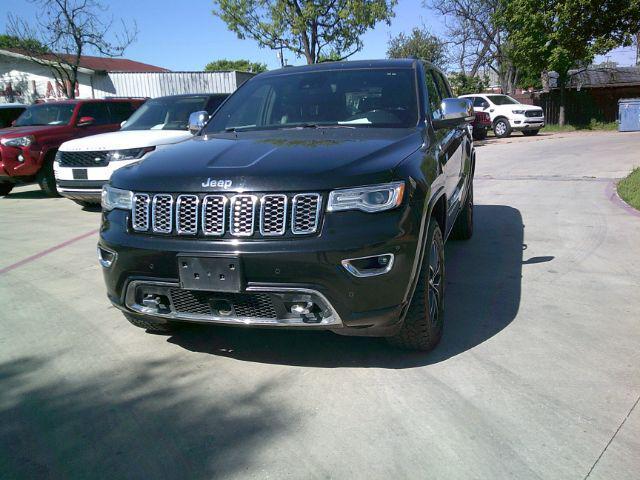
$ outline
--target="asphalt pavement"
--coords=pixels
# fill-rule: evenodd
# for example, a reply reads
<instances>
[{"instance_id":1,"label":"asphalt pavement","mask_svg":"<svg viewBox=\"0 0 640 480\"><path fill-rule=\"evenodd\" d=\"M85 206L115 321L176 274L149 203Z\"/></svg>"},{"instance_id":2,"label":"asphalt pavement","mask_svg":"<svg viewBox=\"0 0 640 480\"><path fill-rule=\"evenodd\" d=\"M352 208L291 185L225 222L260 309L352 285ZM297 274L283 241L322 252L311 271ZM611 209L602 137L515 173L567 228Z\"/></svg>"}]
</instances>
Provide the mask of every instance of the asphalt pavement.
<instances>
[{"instance_id":1,"label":"asphalt pavement","mask_svg":"<svg viewBox=\"0 0 640 480\"><path fill-rule=\"evenodd\" d=\"M640 232L640 214L625 207L615 195L614 182L640 163L640 134L611 132L544 135L482 142L477 149L475 236L469 242L448 242L445 334L439 347L429 354L398 351L377 339L343 337L330 333L239 329L224 327L189 326L170 336L149 334L128 324L107 301L95 251L100 212L84 210L67 199L46 199L34 186L20 187L0 201L0 479L64 478L184 478L487 479L640 479Z\"/></svg>"}]
</instances>

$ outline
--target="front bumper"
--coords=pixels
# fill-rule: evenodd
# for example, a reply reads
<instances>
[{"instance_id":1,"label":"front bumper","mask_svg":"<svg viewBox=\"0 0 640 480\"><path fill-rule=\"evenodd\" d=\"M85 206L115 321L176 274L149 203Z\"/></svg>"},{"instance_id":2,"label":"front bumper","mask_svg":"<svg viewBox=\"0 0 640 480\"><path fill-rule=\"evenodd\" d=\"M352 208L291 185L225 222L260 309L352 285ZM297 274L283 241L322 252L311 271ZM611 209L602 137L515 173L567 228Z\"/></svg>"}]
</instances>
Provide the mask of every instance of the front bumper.
<instances>
[{"instance_id":1,"label":"front bumper","mask_svg":"<svg viewBox=\"0 0 640 480\"><path fill-rule=\"evenodd\" d=\"M212 240L207 238L189 238L136 234L129 231L129 212L118 210L104 213L99 246L115 254L111 266L103 269L108 296L112 303L123 311L171 320L256 326L277 326L328 329L342 334L376 336L393 335L399 329L408 300L417 251L420 221L412 208L405 206L392 211L375 214L356 212L326 213L320 235L293 239ZM158 316L158 310L145 311L140 295L154 292L152 284L160 285L160 290L168 288L180 289L178 255L231 255L241 261L244 280L240 295L264 294L272 296L277 311L282 303L305 300L299 296L309 295L308 301L319 306L322 313L310 321L279 315L277 319L256 317L244 318L207 312L203 315L192 315L177 311L171 299L165 311ZM348 272L342 264L342 260L393 253L393 267L386 273L369 277L358 277ZM169 294L158 291L159 296L170 298Z\"/></svg>"}]
</instances>

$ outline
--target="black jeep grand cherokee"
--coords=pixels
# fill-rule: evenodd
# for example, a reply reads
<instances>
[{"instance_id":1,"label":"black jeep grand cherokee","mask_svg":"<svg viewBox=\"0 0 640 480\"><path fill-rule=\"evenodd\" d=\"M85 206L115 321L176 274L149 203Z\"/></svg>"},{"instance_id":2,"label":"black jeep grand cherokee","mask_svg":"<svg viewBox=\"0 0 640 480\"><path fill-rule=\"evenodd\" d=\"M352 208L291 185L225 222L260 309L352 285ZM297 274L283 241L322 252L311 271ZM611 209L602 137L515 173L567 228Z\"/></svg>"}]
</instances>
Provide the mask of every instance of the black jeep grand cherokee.
<instances>
[{"instance_id":1,"label":"black jeep grand cherokee","mask_svg":"<svg viewBox=\"0 0 640 480\"><path fill-rule=\"evenodd\" d=\"M181 321L253 326L327 329L345 335L386 336L393 345L425 350L433 348L441 336L444 304L444 240L450 235L465 239L472 235L474 151L468 125L474 115L468 100L454 99L444 75L432 66L413 59L330 63L277 70L254 77L227 99L194 139L151 154L145 161L117 170L103 190L103 216L98 250L110 299L134 325L151 330L167 330Z\"/></svg>"}]
</instances>

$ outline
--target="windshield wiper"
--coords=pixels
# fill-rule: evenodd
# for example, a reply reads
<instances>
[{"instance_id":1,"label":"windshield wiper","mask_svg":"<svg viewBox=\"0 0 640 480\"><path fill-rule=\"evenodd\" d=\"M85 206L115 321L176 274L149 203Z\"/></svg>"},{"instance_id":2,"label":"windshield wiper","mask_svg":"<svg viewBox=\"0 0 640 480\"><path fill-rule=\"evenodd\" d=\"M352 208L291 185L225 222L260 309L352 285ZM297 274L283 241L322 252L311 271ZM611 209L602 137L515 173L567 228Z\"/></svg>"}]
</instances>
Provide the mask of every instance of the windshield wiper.
<instances>
[{"instance_id":1,"label":"windshield wiper","mask_svg":"<svg viewBox=\"0 0 640 480\"><path fill-rule=\"evenodd\" d=\"M283 127L291 129L304 128L325 129L334 128L355 128L355 127L348 125L332 124L326 125L314 123L303 123L305 124L296 125L289 127Z\"/></svg>"}]
</instances>

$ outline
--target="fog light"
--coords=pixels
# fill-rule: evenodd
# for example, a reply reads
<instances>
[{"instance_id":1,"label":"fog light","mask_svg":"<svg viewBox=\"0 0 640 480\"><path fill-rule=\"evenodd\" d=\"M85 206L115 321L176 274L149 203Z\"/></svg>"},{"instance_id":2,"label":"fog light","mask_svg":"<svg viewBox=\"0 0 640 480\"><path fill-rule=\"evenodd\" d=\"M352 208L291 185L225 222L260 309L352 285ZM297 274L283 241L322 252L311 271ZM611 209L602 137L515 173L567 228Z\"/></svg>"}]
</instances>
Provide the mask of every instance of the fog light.
<instances>
[{"instance_id":1,"label":"fog light","mask_svg":"<svg viewBox=\"0 0 640 480\"><path fill-rule=\"evenodd\" d=\"M99 262L103 267L107 268L111 267L116 258L116 253L99 246L98 245L97 250Z\"/></svg>"},{"instance_id":2,"label":"fog light","mask_svg":"<svg viewBox=\"0 0 640 480\"><path fill-rule=\"evenodd\" d=\"M22 163L23 161L24 163L24 156L21 154L20 154L17 156L17 160Z\"/></svg>"},{"instance_id":3,"label":"fog light","mask_svg":"<svg viewBox=\"0 0 640 480\"><path fill-rule=\"evenodd\" d=\"M294 314L301 315L305 315L310 314L314 306L313 302L301 302L299 303L293 303L290 308L290 312Z\"/></svg>"},{"instance_id":4,"label":"fog light","mask_svg":"<svg viewBox=\"0 0 640 480\"><path fill-rule=\"evenodd\" d=\"M394 255L389 253L374 256L346 259L341 262L343 266L348 272L357 277L368 277L380 275L388 273L392 269L394 262Z\"/></svg>"}]
</instances>

